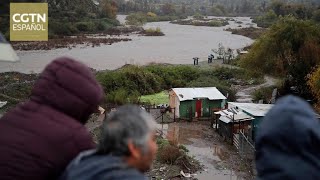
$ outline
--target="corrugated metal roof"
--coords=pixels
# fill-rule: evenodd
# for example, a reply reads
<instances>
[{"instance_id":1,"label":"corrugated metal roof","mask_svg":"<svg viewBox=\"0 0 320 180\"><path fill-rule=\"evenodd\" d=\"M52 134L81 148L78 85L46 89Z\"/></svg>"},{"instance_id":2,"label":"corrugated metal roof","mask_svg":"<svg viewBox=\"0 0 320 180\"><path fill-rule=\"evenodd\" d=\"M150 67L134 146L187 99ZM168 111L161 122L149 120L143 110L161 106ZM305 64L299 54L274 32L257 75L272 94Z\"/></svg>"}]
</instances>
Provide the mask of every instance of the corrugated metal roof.
<instances>
[{"instance_id":1,"label":"corrugated metal roof","mask_svg":"<svg viewBox=\"0 0 320 180\"><path fill-rule=\"evenodd\" d=\"M219 114L221 115L219 119L220 120L226 123L229 123L233 121L237 122L242 121L246 121L254 119L254 118L234 108L230 108L230 109L223 110L221 111L215 112L215 114Z\"/></svg>"},{"instance_id":2,"label":"corrugated metal roof","mask_svg":"<svg viewBox=\"0 0 320 180\"><path fill-rule=\"evenodd\" d=\"M207 98L210 100L222 100L227 98L215 87L205 87L203 88L174 88L172 89L176 94L178 97L180 102L181 101L192 100L198 98Z\"/></svg>"},{"instance_id":3,"label":"corrugated metal roof","mask_svg":"<svg viewBox=\"0 0 320 180\"><path fill-rule=\"evenodd\" d=\"M265 116L269 110L273 107L273 104L262 104L248 103L244 103L228 102L228 104L232 106L237 107L242 110L245 111L250 114L254 116Z\"/></svg>"}]
</instances>

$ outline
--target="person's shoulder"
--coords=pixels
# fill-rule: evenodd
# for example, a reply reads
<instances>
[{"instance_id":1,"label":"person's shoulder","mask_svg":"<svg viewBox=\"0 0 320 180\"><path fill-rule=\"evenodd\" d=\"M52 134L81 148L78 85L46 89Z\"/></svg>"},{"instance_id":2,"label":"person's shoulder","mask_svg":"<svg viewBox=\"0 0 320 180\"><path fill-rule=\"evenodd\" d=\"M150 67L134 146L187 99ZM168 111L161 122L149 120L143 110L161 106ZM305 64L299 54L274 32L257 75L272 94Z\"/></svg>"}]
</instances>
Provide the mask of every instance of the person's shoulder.
<instances>
[{"instance_id":1,"label":"person's shoulder","mask_svg":"<svg viewBox=\"0 0 320 180\"><path fill-rule=\"evenodd\" d=\"M113 172L112 174L106 173L106 177L111 178L109 179L119 180L117 179L126 180L147 180L147 177L143 174L141 173L137 170L133 168L129 168L131 169L125 169L118 171Z\"/></svg>"}]
</instances>

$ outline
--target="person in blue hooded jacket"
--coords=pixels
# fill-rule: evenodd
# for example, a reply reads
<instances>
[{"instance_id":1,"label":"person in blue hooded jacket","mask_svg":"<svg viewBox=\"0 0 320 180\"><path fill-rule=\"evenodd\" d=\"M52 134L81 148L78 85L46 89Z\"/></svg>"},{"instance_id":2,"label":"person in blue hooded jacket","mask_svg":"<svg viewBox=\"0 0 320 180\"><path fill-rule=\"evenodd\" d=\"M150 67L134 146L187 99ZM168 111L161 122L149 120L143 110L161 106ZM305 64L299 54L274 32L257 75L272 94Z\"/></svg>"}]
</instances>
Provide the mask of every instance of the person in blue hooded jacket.
<instances>
[{"instance_id":1,"label":"person in blue hooded jacket","mask_svg":"<svg viewBox=\"0 0 320 180\"><path fill-rule=\"evenodd\" d=\"M157 146L155 139L156 122L153 117L144 110L137 106L128 105L122 107L111 113L104 122L102 127L101 138L97 149L83 152L79 155L70 163L65 172L60 179L63 180L147 180L143 173L149 170L156 154Z\"/></svg>"},{"instance_id":2,"label":"person in blue hooded jacket","mask_svg":"<svg viewBox=\"0 0 320 180\"><path fill-rule=\"evenodd\" d=\"M300 98L292 96L288 96L279 100L273 108L268 112L260 126L256 141L256 166L259 180L311 180L320 179L320 123L315 113L309 104Z\"/></svg>"}]
</instances>

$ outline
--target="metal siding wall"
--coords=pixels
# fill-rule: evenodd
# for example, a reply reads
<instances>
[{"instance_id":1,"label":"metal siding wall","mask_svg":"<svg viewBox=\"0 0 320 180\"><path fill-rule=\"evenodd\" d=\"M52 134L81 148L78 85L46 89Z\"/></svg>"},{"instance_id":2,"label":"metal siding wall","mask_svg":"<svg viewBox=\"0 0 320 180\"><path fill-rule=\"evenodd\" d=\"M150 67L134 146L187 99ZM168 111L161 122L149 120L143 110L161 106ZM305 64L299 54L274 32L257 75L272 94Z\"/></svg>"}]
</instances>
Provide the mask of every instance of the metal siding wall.
<instances>
[{"instance_id":1,"label":"metal siding wall","mask_svg":"<svg viewBox=\"0 0 320 180\"><path fill-rule=\"evenodd\" d=\"M264 117L253 117L255 118L252 122L253 127L252 128L252 136L254 139L259 129L259 127L260 123L263 118Z\"/></svg>"},{"instance_id":2,"label":"metal siding wall","mask_svg":"<svg viewBox=\"0 0 320 180\"><path fill-rule=\"evenodd\" d=\"M180 104L179 108L180 116L180 117L184 118L188 118L189 116L189 108L192 107L192 115L194 118L195 112L195 101L191 101L190 100L186 101L181 101Z\"/></svg>"},{"instance_id":3,"label":"metal siding wall","mask_svg":"<svg viewBox=\"0 0 320 180\"><path fill-rule=\"evenodd\" d=\"M210 109L208 109L212 107L210 107L210 103L209 99L203 99L202 104L203 117L210 117Z\"/></svg>"},{"instance_id":4,"label":"metal siding wall","mask_svg":"<svg viewBox=\"0 0 320 180\"><path fill-rule=\"evenodd\" d=\"M221 101L223 100L211 100L210 103L210 108L221 108L222 106L221 107L222 102Z\"/></svg>"},{"instance_id":5,"label":"metal siding wall","mask_svg":"<svg viewBox=\"0 0 320 180\"><path fill-rule=\"evenodd\" d=\"M187 110L186 103L187 105L186 101L180 101L179 111L180 117L180 118L184 118L188 116L185 115L187 114Z\"/></svg>"}]
</instances>

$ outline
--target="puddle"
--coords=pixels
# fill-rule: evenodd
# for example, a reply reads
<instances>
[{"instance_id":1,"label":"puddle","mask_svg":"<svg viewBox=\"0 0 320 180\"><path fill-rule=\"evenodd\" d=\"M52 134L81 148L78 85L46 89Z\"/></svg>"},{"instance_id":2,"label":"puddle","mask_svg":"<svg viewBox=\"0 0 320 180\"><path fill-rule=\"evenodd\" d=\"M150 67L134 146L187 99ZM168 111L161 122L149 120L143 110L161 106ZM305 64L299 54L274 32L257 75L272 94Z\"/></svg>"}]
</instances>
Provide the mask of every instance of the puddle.
<instances>
[{"instance_id":1,"label":"puddle","mask_svg":"<svg viewBox=\"0 0 320 180\"><path fill-rule=\"evenodd\" d=\"M214 132L206 126L201 124L197 125L193 123L173 123L168 125L168 129L166 131L166 138L173 143L185 145L189 151L189 155L194 156L204 167L204 171L196 173L197 175L194 177L200 180L209 180L213 179L218 180L242 180L242 178L237 176L235 172L225 167L223 161L227 156L223 149L223 146L218 144L217 140L213 136Z\"/></svg>"}]
</instances>

